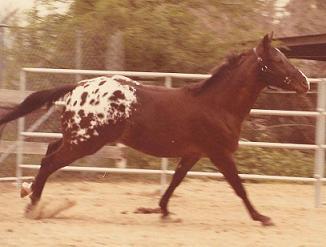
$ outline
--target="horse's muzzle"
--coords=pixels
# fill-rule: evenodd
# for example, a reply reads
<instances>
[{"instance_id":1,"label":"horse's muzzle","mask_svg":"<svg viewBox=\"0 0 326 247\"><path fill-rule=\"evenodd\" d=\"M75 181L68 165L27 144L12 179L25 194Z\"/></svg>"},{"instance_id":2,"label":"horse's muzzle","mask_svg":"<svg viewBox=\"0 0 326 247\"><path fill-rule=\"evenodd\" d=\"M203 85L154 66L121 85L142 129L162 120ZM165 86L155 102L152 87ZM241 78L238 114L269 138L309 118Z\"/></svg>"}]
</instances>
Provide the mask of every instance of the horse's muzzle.
<instances>
[{"instance_id":1,"label":"horse's muzzle","mask_svg":"<svg viewBox=\"0 0 326 247\"><path fill-rule=\"evenodd\" d=\"M305 93L309 91L310 89L310 83L306 75L300 70L298 70L299 72L299 76L297 78L297 82L296 86L297 84L296 91L298 93Z\"/></svg>"},{"instance_id":2,"label":"horse's muzzle","mask_svg":"<svg viewBox=\"0 0 326 247\"><path fill-rule=\"evenodd\" d=\"M310 90L310 85L309 81L305 79L306 80L302 80L296 84L295 90L296 92L301 94L306 93Z\"/></svg>"}]
</instances>

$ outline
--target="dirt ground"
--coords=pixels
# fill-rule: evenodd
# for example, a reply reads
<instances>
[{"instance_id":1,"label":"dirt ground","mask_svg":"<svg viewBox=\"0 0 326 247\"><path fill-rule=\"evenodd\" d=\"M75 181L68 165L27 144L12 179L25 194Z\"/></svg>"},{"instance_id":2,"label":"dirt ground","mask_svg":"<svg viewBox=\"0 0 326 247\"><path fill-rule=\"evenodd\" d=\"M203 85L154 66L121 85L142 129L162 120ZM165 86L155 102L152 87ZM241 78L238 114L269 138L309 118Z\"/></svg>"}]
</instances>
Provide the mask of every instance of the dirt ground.
<instances>
[{"instance_id":1,"label":"dirt ground","mask_svg":"<svg viewBox=\"0 0 326 247\"><path fill-rule=\"evenodd\" d=\"M87 182L48 182L42 202L54 203L47 206L62 202L66 197L77 202L75 206L51 218L36 220L26 219L22 213L29 199L19 199L18 191L12 183L0 183L1 200L0 207L0 246L79 246L203 246L326 246L326 206L317 209L313 207L313 185L283 184L245 184L253 202L260 211L274 219L275 227L263 227L258 223L250 220L242 204L225 182L218 182L209 179L205 180L190 179L184 182L177 190L170 204L170 210L175 213L169 221L162 221L158 214L135 214L134 211L139 207L156 207L159 199L159 185L154 183L136 182L109 182L105 183Z\"/></svg>"}]
</instances>

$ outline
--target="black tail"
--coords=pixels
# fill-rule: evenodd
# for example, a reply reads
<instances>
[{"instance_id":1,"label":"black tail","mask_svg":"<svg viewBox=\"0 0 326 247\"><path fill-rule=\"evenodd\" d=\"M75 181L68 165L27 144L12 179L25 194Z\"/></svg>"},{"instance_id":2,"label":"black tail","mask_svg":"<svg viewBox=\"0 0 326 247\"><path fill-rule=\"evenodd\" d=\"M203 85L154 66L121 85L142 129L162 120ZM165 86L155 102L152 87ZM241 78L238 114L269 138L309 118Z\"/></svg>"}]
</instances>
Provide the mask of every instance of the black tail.
<instances>
[{"instance_id":1,"label":"black tail","mask_svg":"<svg viewBox=\"0 0 326 247\"><path fill-rule=\"evenodd\" d=\"M47 105L51 105L57 100L69 92L70 92L78 85L68 85L64 86L52 89L39 91L35 92L30 95L20 104L15 107L9 112L2 117L1 117L0 121L0 125L4 124L11 121L23 116L36 110L47 104Z\"/></svg>"}]
</instances>

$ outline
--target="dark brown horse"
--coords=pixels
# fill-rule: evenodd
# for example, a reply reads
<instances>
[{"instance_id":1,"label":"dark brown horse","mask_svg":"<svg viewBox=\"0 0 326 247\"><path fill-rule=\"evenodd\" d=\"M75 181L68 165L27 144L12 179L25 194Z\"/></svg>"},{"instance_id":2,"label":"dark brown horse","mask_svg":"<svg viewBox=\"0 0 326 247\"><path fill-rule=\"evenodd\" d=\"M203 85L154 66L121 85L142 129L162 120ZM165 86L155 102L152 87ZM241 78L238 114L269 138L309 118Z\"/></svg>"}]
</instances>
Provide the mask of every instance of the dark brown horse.
<instances>
[{"instance_id":1,"label":"dark brown horse","mask_svg":"<svg viewBox=\"0 0 326 247\"><path fill-rule=\"evenodd\" d=\"M6 115L6 114L12 110L12 107L8 107L0 106L0 116ZM4 123L1 127L0 125L0 139L3 133L3 131L6 125Z\"/></svg>"},{"instance_id":2,"label":"dark brown horse","mask_svg":"<svg viewBox=\"0 0 326 247\"><path fill-rule=\"evenodd\" d=\"M298 92L303 93L309 90L309 83L303 73L293 66L280 51L271 46L271 37L266 35L257 47L239 55L229 58L227 62L215 70L211 77L193 85L172 89L167 88L141 85L137 82L123 76L101 77L83 81L76 85L72 85L36 92L27 97L19 106L0 120L0 124L8 122L31 112L46 104L50 104L64 95L66 105L62 114L62 128L63 138L50 144L46 154L41 163L41 167L31 187L22 188L22 195L30 194L31 202L29 208L33 209L40 199L43 188L48 177L57 170L68 165L77 159L94 153L107 143L112 142L119 142L148 154L163 157L182 157L171 182L159 203L162 215L166 217L169 213L167 208L168 202L173 192L183 179L187 173L201 157L208 157L221 172L237 194L243 201L252 219L260 222L264 225L272 225L271 219L259 213L250 202L240 179L232 154L237 150L239 137L242 123L252 107L262 89L268 85Z\"/></svg>"}]
</instances>

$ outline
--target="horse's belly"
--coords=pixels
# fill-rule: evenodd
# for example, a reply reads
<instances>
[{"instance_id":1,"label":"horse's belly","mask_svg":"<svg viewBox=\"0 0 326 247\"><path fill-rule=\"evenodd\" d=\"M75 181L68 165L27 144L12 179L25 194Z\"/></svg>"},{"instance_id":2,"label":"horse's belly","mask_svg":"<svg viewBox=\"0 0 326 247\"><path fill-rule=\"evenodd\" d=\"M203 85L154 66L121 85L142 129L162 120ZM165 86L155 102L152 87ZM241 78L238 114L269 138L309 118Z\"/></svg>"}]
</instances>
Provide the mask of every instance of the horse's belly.
<instances>
[{"instance_id":1,"label":"horse's belly","mask_svg":"<svg viewBox=\"0 0 326 247\"><path fill-rule=\"evenodd\" d=\"M157 138L153 139L149 138L125 138L120 142L132 148L144 153L155 156L160 157L181 157L186 156L190 154L201 154L200 150L194 145L190 142L188 142L178 139L172 139L168 140L164 139L164 140Z\"/></svg>"}]
</instances>

